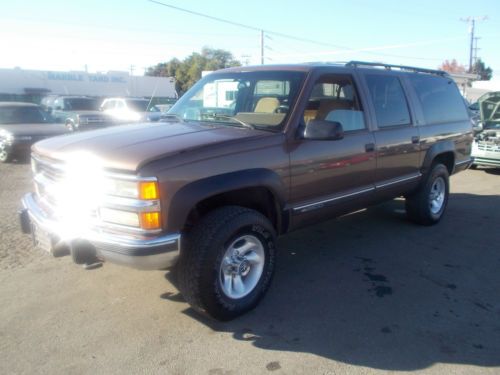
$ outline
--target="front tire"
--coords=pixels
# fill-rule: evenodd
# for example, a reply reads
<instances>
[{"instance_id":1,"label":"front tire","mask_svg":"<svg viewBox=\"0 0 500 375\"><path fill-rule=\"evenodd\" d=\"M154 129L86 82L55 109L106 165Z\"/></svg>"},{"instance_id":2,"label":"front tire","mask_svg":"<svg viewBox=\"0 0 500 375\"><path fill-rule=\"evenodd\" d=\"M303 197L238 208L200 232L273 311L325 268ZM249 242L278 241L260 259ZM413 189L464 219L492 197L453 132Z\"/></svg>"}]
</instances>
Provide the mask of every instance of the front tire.
<instances>
[{"instance_id":1,"label":"front tire","mask_svg":"<svg viewBox=\"0 0 500 375\"><path fill-rule=\"evenodd\" d=\"M9 162L12 160L12 156L8 149L8 146L2 141L0 141L0 162L5 163Z\"/></svg>"},{"instance_id":2,"label":"front tire","mask_svg":"<svg viewBox=\"0 0 500 375\"><path fill-rule=\"evenodd\" d=\"M436 224L440 221L445 211L448 202L449 192L449 174L447 168L442 164L434 164L417 191L410 196L406 197L406 208L407 216L415 223L428 226Z\"/></svg>"},{"instance_id":3,"label":"front tire","mask_svg":"<svg viewBox=\"0 0 500 375\"><path fill-rule=\"evenodd\" d=\"M179 261L177 275L179 288L185 299L194 309L215 319L225 321L233 319L253 309L265 294L271 282L275 266L275 231L268 219L257 211L237 206L226 206L207 213L188 235Z\"/></svg>"}]
</instances>

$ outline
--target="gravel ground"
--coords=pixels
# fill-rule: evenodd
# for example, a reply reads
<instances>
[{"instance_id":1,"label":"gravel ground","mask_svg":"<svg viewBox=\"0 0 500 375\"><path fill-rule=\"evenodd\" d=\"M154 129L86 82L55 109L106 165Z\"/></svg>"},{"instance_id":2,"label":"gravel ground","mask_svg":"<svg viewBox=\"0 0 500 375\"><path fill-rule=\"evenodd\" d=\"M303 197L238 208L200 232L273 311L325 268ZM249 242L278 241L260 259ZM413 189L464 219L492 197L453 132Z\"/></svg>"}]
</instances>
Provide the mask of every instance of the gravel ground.
<instances>
[{"instance_id":1,"label":"gravel ground","mask_svg":"<svg viewBox=\"0 0 500 375\"><path fill-rule=\"evenodd\" d=\"M280 256L276 276L267 296L256 310L232 322L218 323L198 317L183 300L165 272L142 272L108 264L101 268L87 271L71 263L68 257L55 259L32 248L29 236L20 234L16 214L20 198L31 186L29 164L0 165L0 302L0 374L25 373L70 374L93 373L232 374L363 374L393 371L417 371L440 374L500 373L500 173L489 170L468 171L452 177L452 192L446 217L437 227L418 227L405 220L402 200L397 200L287 235L279 241Z\"/></svg>"}]
</instances>

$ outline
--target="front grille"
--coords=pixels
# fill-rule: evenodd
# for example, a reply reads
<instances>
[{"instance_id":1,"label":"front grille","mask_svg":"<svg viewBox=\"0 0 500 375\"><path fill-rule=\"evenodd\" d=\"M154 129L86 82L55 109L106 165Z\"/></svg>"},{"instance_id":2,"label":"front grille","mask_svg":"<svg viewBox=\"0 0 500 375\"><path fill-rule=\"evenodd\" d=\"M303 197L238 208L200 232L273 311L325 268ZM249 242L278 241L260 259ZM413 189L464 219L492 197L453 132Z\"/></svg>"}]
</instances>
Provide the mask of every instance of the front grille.
<instances>
[{"instance_id":1,"label":"front grille","mask_svg":"<svg viewBox=\"0 0 500 375\"><path fill-rule=\"evenodd\" d=\"M105 117L97 115L86 115L84 116L80 115L80 122L83 124L87 124L85 123L92 124L99 124L109 122L109 120Z\"/></svg>"},{"instance_id":2,"label":"front grille","mask_svg":"<svg viewBox=\"0 0 500 375\"><path fill-rule=\"evenodd\" d=\"M52 160L33 154L32 157L32 168L34 176L35 191L39 201L48 215L52 216L56 210L56 204L57 206L56 197L50 195L51 187L63 180L64 176L63 163Z\"/></svg>"},{"instance_id":3,"label":"front grille","mask_svg":"<svg viewBox=\"0 0 500 375\"><path fill-rule=\"evenodd\" d=\"M47 215L54 218L56 217L61 208L67 208L61 206L60 197L54 195L54 191L61 191L61 187L65 182L67 175L65 171L65 164L62 162L32 154L32 166L34 177L35 191L39 202ZM89 207L86 211L86 215L93 219L97 218L97 207ZM74 192L75 196L75 200L82 198L78 192ZM73 193L69 192L63 191L63 193Z\"/></svg>"},{"instance_id":4,"label":"front grille","mask_svg":"<svg viewBox=\"0 0 500 375\"><path fill-rule=\"evenodd\" d=\"M81 229L83 222L83 227L94 230L104 231L117 234L125 234L134 236L151 235L159 233L162 229L143 229L139 227L131 227L104 221L99 214L99 208L104 207L122 211L141 212L149 210L159 210L159 200L146 201L132 198L122 198L105 194L103 185L101 193L98 180L85 176L87 171L80 171L77 166L72 166L71 161L66 163L59 160L51 159L32 153L32 166L36 195L36 200L44 213L47 217L75 229ZM124 175L104 171L104 178L140 181L133 175ZM76 181L72 181L77 175Z\"/></svg>"},{"instance_id":5,"label":"front grille","mask_svg":"<svg viewBox=\"0 0 500 375\"><path fill-rule=\"evenodd\" d=\"M498 145L494 143L481 142L477 142L477 146L479 150L483 151L492 152L496 152L500 153L500 145Z\"/></svg>"}]
</instances>

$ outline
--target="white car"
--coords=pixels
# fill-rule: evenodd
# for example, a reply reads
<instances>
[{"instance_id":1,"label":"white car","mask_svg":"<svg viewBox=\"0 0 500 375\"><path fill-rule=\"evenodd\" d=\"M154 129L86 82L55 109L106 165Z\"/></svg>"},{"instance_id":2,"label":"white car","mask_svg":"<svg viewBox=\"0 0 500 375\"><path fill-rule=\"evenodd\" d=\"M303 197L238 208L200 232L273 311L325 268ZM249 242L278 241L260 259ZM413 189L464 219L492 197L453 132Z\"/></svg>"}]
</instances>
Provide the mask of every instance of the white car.
<instances>
[{"instance_id":1,"label":"white car","mask_svg":"<svg viewBox=\"0 0 500 375\"><path fill-rule=\"evenodd\" d=\"M500 92L492 92L486 94L479 98L480 116L480 123L478 127L472 147L472 153L473 161L472 168L479 166L490 166L500 168Z\"/></svg>"},{"instance_id":2,"label":"white car","mask_svg":"<svg viewBox=\"0 0 500 375\"><path fill-rule=\"evenodd\" d=\"M161 113L156 106L150 106L150 100L142 98L107 98L102 102L100 109L103 112L111 116L116 120L122 122L159 121Z\"/></svg>"}]
</instances>

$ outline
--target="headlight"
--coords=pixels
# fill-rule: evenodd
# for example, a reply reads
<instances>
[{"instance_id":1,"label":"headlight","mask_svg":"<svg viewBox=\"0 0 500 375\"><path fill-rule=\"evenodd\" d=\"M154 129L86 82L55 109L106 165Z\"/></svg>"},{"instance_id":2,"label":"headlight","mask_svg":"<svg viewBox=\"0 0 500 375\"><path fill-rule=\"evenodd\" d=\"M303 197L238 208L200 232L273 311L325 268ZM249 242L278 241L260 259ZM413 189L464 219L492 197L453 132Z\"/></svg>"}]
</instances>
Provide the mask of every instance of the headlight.
<instances>
[{"instance_id":1,"label":"headlight","mask_svg":"<svg viewBox=\"0 0 500 375\"><path fill-rule=\"evenodd\" d=\"M156 181L133 181L118 179L114 179L110 178L105 180L105 188L106 194L114 196L129 198L135 198L145 200L153 200L159 198L158 189L158 185Z\"/></svg>"},{"instance_id":2,"label":"headlight","mask_svg":"<svg viewBox=\"0 0 500 375\"><path fill-rule=\"evenodd\" d=\"M100 208L100 218L105 222L134 227L140 227L140 222L138 213L119 210L107 208Z\"/></svg>"},{"instance_id":3,"label":"headlight","mask_svg":"<svg viewBox=\"0 0 500 375\"><path fill-rule=\"evenodd\" d=\"M88 117L86 116L76 115L76 125L82 124L83 125L88 124Z\"/></svg>"},{"instance_id":4,"label":"headlight","mask_svg":"<svg viewBox=\"0 0 500 375\"><path fill-rule=\"evenodd\" d=\"M155 230L161 228L161 215L159 203L159 190L157 181L143 181L108 178L105 184L106 195L125 198L136 206L130 206L130 211L127 203L122 202L121 205L127 205L126 209L122 207L119 209L112 206L100 208L100 218L103 222L140 228L146 230ZM138 207L148 206L148 209L144 211Z\"/></svg>"},{"instance_id":5,"label":"headlight","mask_svg":"<svg viewBox=\"0 0 500 375\"><path fill-rule=\"evenodd\" d=\"M0 138L3 138L7 144L9 144L13 141L14 137L12 134L4 130L0 130Z\"/></svg>"}]
</instances>

